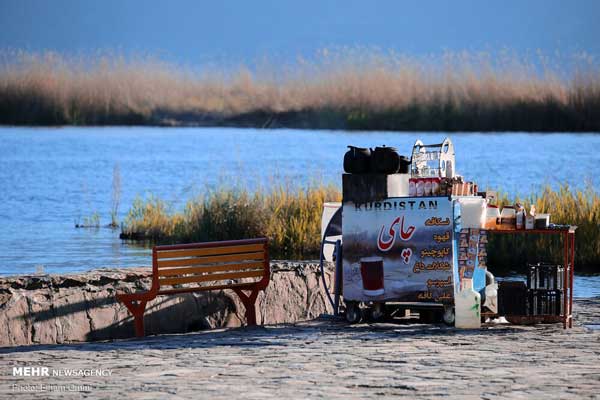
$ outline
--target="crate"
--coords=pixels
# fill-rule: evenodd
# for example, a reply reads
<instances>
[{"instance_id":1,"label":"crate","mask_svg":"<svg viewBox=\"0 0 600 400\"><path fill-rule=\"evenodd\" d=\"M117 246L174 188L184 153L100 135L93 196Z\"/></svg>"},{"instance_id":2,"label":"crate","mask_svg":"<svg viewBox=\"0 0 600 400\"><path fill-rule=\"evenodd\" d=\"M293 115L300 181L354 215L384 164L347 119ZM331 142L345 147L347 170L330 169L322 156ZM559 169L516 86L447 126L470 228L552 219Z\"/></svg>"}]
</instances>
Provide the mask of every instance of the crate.
<instances>
[{"instance_id":1,"label":"crate","mask_svg":"<svg viewBox=\"0 0 600 400\"><path fill-rule=\"evenodd\" d=\"M549 315L558 316L563 314L563 290L542 290L530 289L528 292L528 315L534 316Z\"/></svg>"},{"instance_id":2,"label":"crate","mask_svg":"<svg viewBox=\"0 0 600 400\"><path fill-rule=\"evenodd\" d=\"M527 283L528 289L535 290L564 290L564 270L563 266L559 265L544 263L540 263L534 264L528 264Z\"/></svg>"}]
</instances>

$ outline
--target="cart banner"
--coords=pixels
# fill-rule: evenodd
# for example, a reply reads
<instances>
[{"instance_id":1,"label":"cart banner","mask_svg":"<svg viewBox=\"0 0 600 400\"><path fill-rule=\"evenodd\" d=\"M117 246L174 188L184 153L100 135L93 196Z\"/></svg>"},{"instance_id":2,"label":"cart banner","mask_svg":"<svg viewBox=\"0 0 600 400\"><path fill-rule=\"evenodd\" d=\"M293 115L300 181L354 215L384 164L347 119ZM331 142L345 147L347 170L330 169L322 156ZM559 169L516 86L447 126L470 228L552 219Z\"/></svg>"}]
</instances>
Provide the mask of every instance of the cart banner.
<instances>
[{"instance_id":1,"label":"cart banner","mask_svg":"<svg viewBox=\"0 0 600 400\"><path fill-rule=\"evenodd\" d=\"M343 295L346 300L363 301L449 302L453 302L454 289L453 246L454 209L452 200L444 197L419 197L415 198L391 198L377 202L359 203L346 202L343 206Z\"/></svg>"}]
</instances>

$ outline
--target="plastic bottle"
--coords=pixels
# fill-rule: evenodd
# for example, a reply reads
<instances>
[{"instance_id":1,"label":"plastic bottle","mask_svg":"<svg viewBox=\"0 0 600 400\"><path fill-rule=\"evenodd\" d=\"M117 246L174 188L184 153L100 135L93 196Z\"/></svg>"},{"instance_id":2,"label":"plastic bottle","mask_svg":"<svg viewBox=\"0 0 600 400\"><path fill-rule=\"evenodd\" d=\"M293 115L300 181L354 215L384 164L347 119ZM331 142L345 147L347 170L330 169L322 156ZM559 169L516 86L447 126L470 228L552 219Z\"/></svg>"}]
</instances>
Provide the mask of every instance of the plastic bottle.
<instances>
[{"instance_id":1,"label":"plastic bottle","mask_svg":"<svg viewBox=\"0 0 600 400\"><path fill-rule=\"evenodd\" d=\"M532 205L530 210L529 215L526 215L525 220L525 229L534 229L536 212L535 205Z\"/></svg>"},{"instance_id":2,"label":"plastic bottle","mask_svg":"<svg viewBox=\"0 0 600 400\"><path fill-rule=\"evenodd\" d=\"M462 282L462 290L457 295L455 299L455 327L463 329L477 329L481 327L481 295L472 288L472 279L468 279L464 278Z\"/></svg>"},{"instance_id":3,"label":"plastic bottle","mask_svg":"<svg viewBox=\"0 0 600 400\"><path fill-rule=\"evenodd\" d=\"M432 186L432 195L434 196L438 196L440 193L440 178L431 178Z\"/></svg>"},{"instance_id":4,"label":"plastic bottle","mask_svg":"<svg viewBox=\"0 0 600 400\"><path fill-rule=\"evenodd\" d=\"M516 230L520 230L524 229L525 225L525 217L526 217L524 208L522 205L518 204L517 203L516 222Z\"/></svg>"},{"instance_id":5,"label":"plastic bottle","mask_svg":"<svg viewBox=\"0 0 600 400\"><path fill-rule=\"evenodd\" d=\"M425 179L421 178L419 178L416 183L416 195L417 197L421 197L424 196L425 188Z\"/></svg>"},{"instance_id":6,"label":"plastic bottle","mask_svg":"<svg viewBox=\"0 0 600 400\"><path fill-rule=\"evenodd\" d=\"M430 178L425 178L424 181L424 196L431 196L432 194L432 179Z\"/></svg>"},{"instance_id":7,"label":"plastic bottle","mask_svg":"<svg viewBox=\"0 0 600 400\"><path fill-rule=\"evenodd\" d=\"M409 181L409 196L411 197L415 197L417 193L416 192L416 179L414 178L410 178Z\"/></svg>"},{"instance_id":8,"label":"plastic bottle","mask_svg":"<svg viewBox=\"0 0 600 400\"><path fill-rule=\"evenodd\" d=\"M514 206L505 206L501 212L501 225L500 229L507 230L514 230L516 227L516 214Z\"/></svg>"},{"instance_id":9,"label":"plastic bottle","mask_svg":"<svg viewBox=\"0 0 600 400\"><path fill-rule=\"evenodd\" d=\"M488 203L486 211L486 218L485 229L490 230L494 230L499 228L500 222L500 211L497 205L489 205Z\"/></svg>"}]
</instances>

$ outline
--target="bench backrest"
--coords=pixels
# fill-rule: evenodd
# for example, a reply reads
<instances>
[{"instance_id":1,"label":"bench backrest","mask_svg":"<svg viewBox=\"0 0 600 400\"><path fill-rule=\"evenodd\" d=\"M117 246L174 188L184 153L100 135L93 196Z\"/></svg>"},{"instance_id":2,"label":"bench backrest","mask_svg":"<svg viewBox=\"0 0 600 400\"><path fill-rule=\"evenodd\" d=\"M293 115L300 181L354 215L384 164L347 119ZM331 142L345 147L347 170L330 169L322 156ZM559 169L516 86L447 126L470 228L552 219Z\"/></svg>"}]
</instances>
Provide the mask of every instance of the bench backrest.
<instances>
[{"instance_id":1,"label":"bench backrest","mask_svg":"<svg viewBox=\"0 0 600 400\"><path fill-rule=\"evenodd\" d=\"M168 292L170 287L173 291L182 291L182 287L173 289L173 285L185 285L184 290L204 290L225 288L231 285L231 281L238 283L254 283L258 288L263 289L267 286L270 276L268 249L268 240L265 238L255 239L187 244L182 245L158 246L153 247L153 286L160 288L161 292ZM191 287L187 284L199 284Z\"/></svg>"}]
</instances>

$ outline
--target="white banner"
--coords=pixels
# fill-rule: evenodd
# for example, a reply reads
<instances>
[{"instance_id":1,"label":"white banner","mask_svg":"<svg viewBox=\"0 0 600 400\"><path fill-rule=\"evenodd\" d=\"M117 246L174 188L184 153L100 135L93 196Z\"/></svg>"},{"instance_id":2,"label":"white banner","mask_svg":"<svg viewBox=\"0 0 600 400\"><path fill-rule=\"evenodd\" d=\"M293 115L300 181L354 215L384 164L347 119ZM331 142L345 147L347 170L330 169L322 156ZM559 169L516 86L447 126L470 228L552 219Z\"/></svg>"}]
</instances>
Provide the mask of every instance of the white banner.
<instances>
[{"instance_id":1,"label":"white banner","mask_svg":"<svg viewBox=\"0 0 600 400\"><path fill-rule=\"evenodd\" d=\"M343 295L346 300L365 301L453 302L454 289L453 276L453 202L445 197L416 197L412 198L391 198L381 201L356 204L349 202L343 204L343 256L344 278Z\"/></svg>"}]
</instances>

